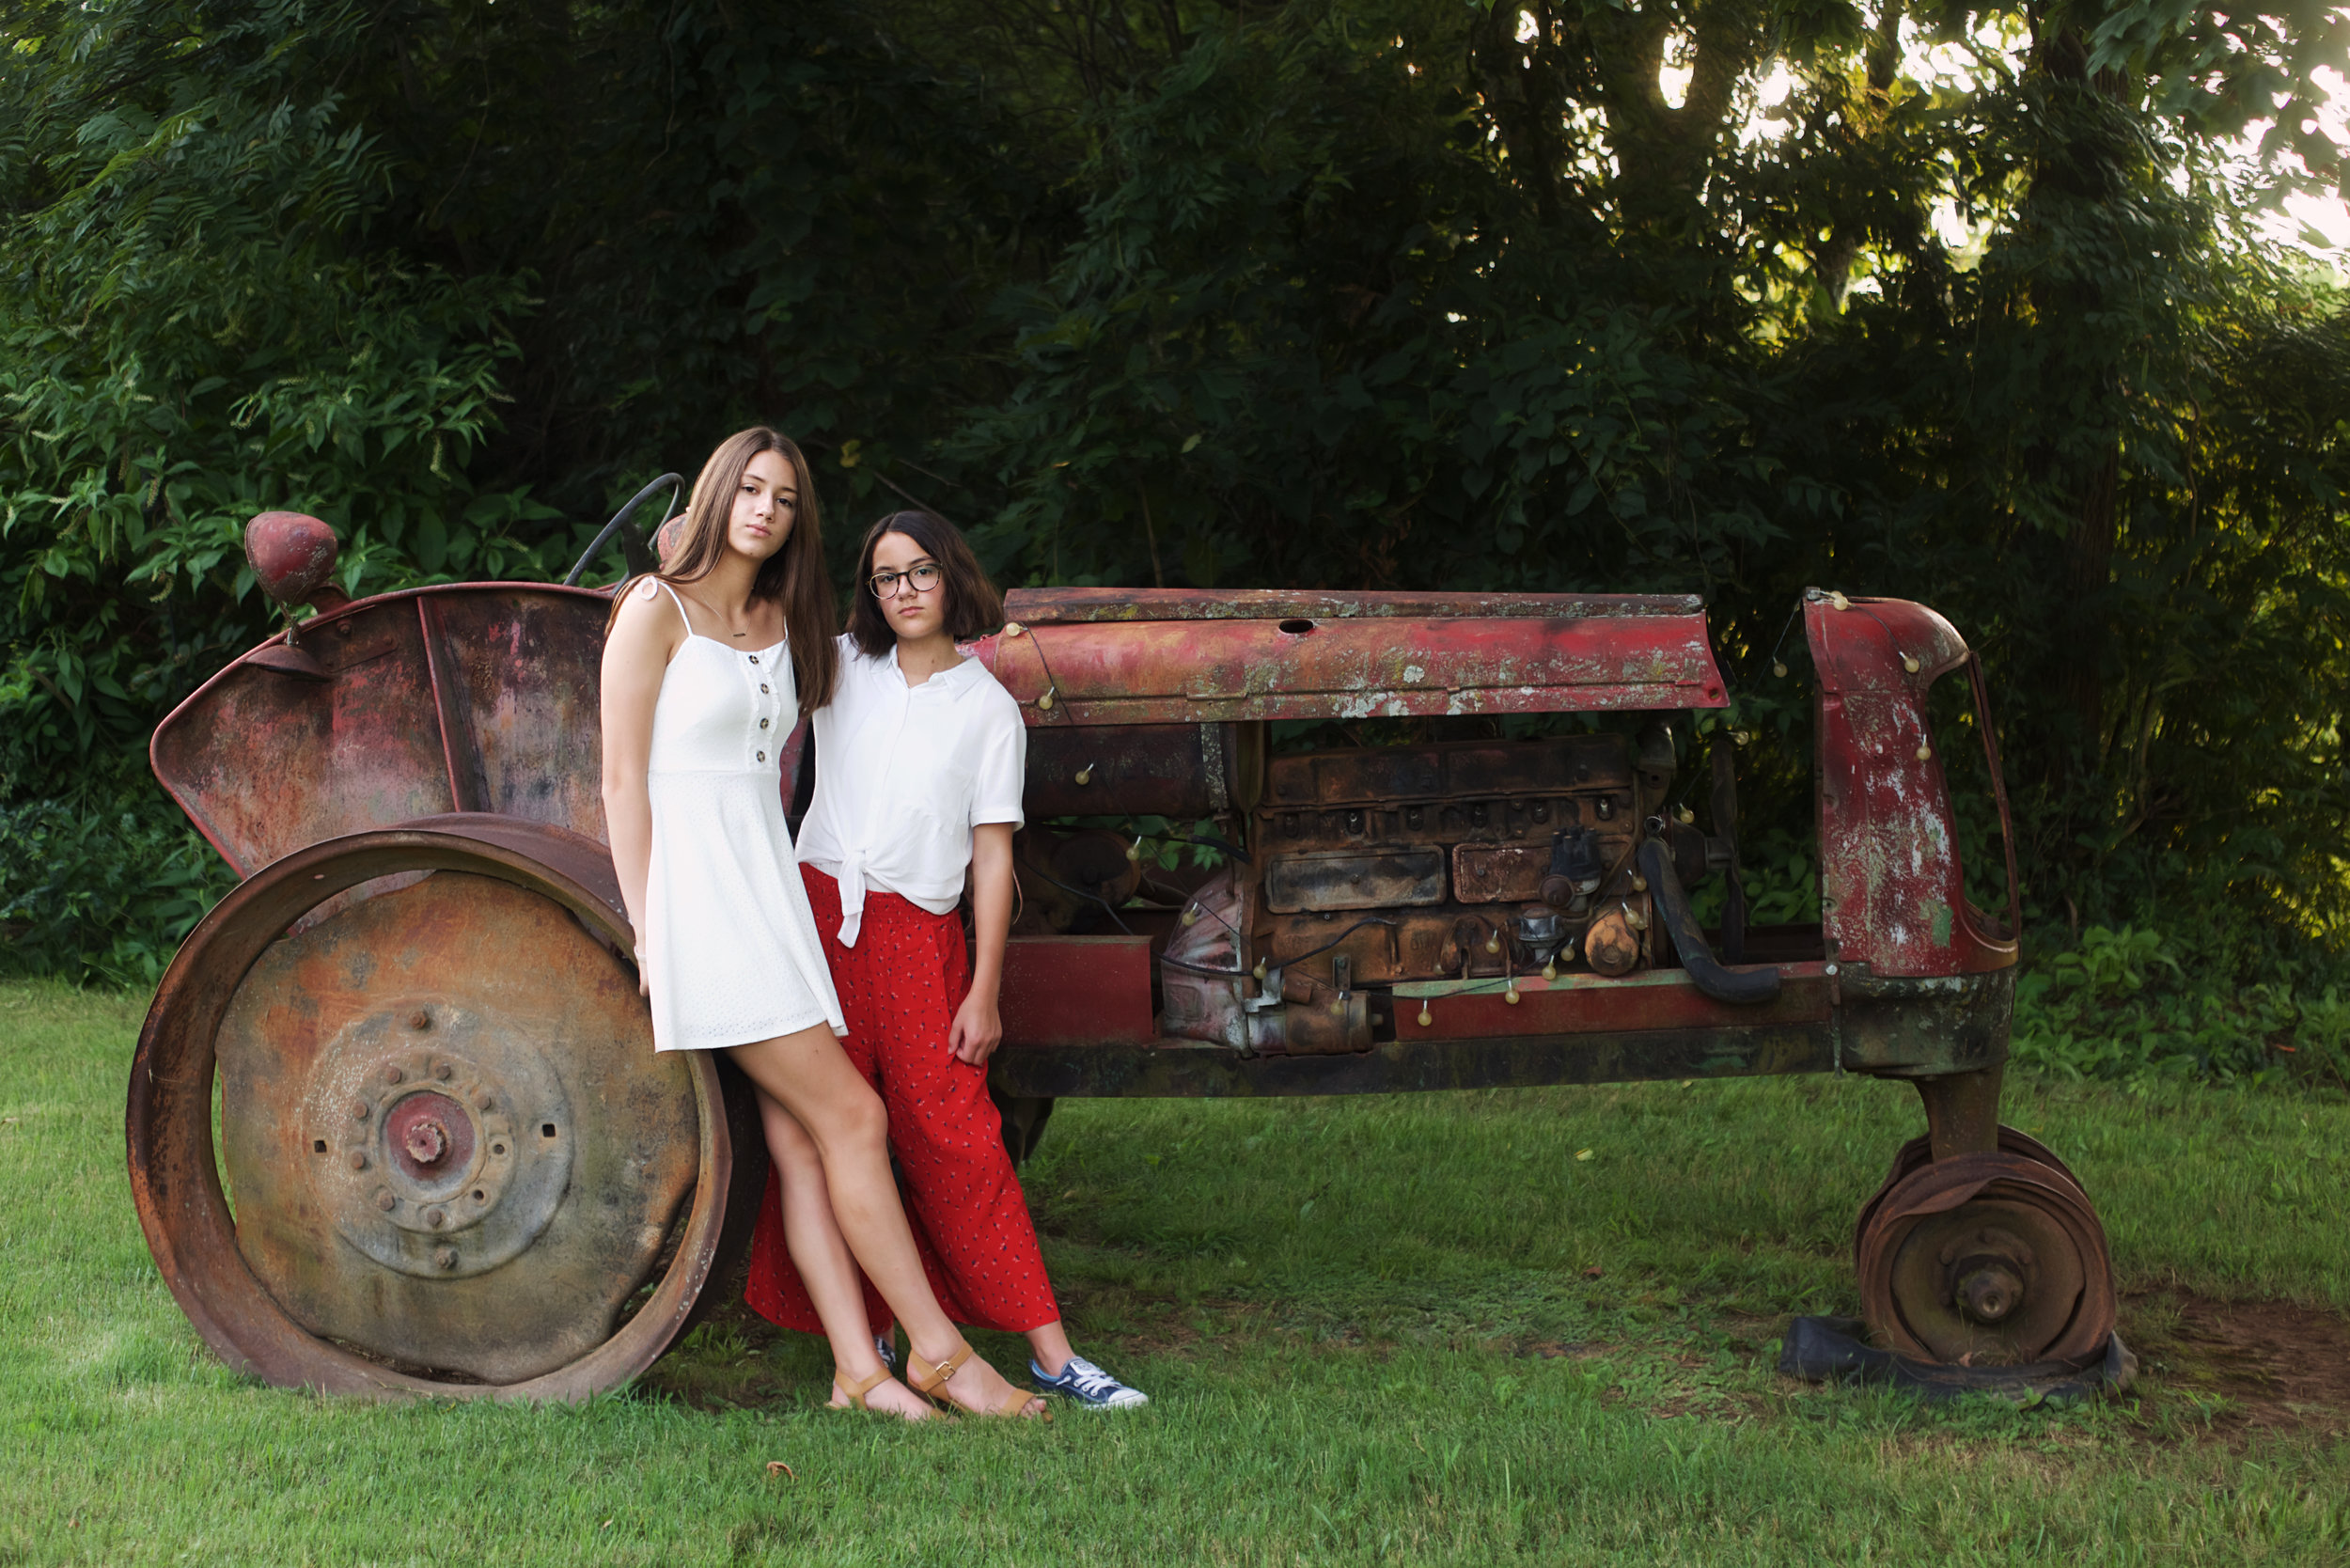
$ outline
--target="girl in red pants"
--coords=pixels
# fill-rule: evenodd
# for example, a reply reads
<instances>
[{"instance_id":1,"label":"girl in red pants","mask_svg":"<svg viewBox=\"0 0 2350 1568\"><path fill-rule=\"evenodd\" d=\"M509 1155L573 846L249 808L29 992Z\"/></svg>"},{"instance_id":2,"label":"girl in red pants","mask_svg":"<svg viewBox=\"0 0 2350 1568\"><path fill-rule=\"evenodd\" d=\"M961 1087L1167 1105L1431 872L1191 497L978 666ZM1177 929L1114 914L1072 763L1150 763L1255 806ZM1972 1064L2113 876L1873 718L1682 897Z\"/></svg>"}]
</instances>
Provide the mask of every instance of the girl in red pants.
<instances>
[{"instance_id":1,"label":"girl in red pants","mask_svg":"<svg viewBox=\"0 0 2350 1568\"><path fill-rule=\"evenodd\" d=\"M996 1001L1012 902L1011 836L1020 823L1026 730L1016 702L983 666L954 647L1000 622L1001 601L961 535L942 519L911 510L883 519L866 536L835 699L814 716L818 781L797 844L803 875L849 1031L841 1045L887 1105L890 1146L903 1173L916 1246L938 1300L956 1322L1026 1335L1036 1388L1100 1410L1141 1405L1147 1399L1072 1351L986 1084L986 1060L1002 1037ZM788 1116L766 1129L777 1168L753 1244L748 1302L782 1326L826 1333L841 1365L891 1326L887 1310L857 1267L836 1225L817 1148ZM967 878L973 892L976 965L969 960L956 910Z\"/></svg>"}]
</instances>

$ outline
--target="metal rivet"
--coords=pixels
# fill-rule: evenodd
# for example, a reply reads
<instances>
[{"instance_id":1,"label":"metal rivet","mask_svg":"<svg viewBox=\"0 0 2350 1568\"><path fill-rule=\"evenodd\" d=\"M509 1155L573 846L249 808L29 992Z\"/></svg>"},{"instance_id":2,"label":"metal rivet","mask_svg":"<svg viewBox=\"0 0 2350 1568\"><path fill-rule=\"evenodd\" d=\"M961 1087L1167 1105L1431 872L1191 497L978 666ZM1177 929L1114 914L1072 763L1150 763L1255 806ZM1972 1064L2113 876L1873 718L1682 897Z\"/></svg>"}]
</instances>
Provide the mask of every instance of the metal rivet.
<instances>
[{"instance_id":1,"label":"metal rivet","mask_svg":"<svg viewBox=\"0 0 2350 1568\"><path fill-rule=\"evenodd\" d=\"M769 694L771 689L768 683L761 682L760 689L762 694Z\"/></svg>"},{"instance_id":2,"label":"metal rivet","mask_svg":"<svg viewBox=\"0 0 2350 1568\"><path fill-rule=\"evenodd\" d=\"M760 661L757 654L748 654L749 663L754 666L758 665Z\"/></svg>"},{"instance_id":3,"label":"metal rivet","mask_svg":"<svg viewBox=\"0 0 2350 1568\"><path fill-rule=\"evenodd\" d=\"M428 1029L431 1024L431 1014L422 1009L411 1014L409 1021L410 1028L417 1030Z\"/></svg>"},{"instance_id":4,"label":"metal rivet","mask_svg":"<svg viewBox=\"0 0 2350 1568\"><path fill-rule=\"evenodd\" d=\"M769 729L771 721L767 717L762 717L760 721L760 729Z\"/></svg>"},{"instance_id":5,"label":"metal rivet","mask_svg":"<svg viewBox=\"0 0 2350 1568\"><path fill-rule=\"evenodd\" d=\"M363 1151L353 1150L347 1154L347 1164L352 1170L356 1171L365 1169L368 1163L367 1154Z\"/></svg>"},{"instance_id":6,"label":"metal rivet","mask_svg":"<svg viewBox=\"0 0 2350 1568\"><path fill-rule=\"evenodd\" d=\"M397 1200L389 1190L377 1192L374 1199L375 1205L379 1210L389 1213L397 1206Z\"/></svg>"},{"instance_id":7,"label":"metal rivet","mask_svg":"<svg viewBox=\"0 0 2350 1568\"><path fill-rule=\"evenodd\" d=\"M457 1262L457 1254L452 1247L444 1247L434 1249L433 1262L436 1267L445 1271L453 1269Z\"/></svg>"},{"instance_id":8,"label":"metal rivet","mask_svg":"<svg viewBox=\"0 0 2350 1568\"><path fill-rule=\"evenodd\" d=\"M429 1226L436 1229L445 1224L446 1216L444 1210L435 1207L426 1211L424 1216Z\"/></svg>"},{"instance_id":9,"label":"metal rivet","mask_svg":"<svg viewBox=\"0 0 2350 1568\"><path fill-rule=\"evenodd\" d=\"M764 762L765 755L763 750L756 753L756 760L760 762Z\"/></svg>"}]
</instances>

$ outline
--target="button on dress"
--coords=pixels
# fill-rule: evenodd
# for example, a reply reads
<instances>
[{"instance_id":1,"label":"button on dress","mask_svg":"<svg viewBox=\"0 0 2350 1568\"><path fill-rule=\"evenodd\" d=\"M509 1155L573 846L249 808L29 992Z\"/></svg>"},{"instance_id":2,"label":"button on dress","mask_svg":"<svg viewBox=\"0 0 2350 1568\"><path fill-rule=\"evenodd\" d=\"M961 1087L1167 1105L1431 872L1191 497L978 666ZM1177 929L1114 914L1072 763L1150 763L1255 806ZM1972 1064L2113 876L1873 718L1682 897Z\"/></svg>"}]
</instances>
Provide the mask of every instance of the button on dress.
<instances>
[{"instance_id":1,"label":"button on dress","mask_svg":"<svg viewBox=\"0 0 2350 1568\"><path fill-rule=\"evenodd\" d=\"M780 742L799 717L788 643L746 653L690 630L666 669L655 707L648 772L652 838L642 938L656 1050L724 1048L791 1034L822 1023L846 1033L841 1009L818 939L780 797Z\"/></svg>"}]
</instances>

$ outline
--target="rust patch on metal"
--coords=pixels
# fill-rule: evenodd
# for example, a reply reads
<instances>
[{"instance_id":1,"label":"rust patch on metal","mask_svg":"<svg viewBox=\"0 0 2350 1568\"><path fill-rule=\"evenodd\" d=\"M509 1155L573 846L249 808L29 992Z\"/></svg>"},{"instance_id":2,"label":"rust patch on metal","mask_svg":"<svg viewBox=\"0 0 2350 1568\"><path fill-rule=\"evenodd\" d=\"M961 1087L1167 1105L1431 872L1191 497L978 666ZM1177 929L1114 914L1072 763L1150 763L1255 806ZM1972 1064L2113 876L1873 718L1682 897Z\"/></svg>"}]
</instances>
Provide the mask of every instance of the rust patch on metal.
<instances>
[{"instance_id":1,"label":"rust patch on metal","mask_svg":"<svg viewBox=\"0 0 2350 1568\"><path fill-rule=\"evenodd\" d=\"M1926 716L1925 693L1932 682L1966 665L1967 648L1947 620L1923 605L1894 600L1843 599L1816 595L1804 604L1806 629L1820 683L1817 743L1823 910L1831 950L1883 976L1920 976L1977 972L2013 964L2016 944L1966 902L1946 776Z\"/></svg>"},{"instance_id":2,"label":"rust patch on metal","mask_svg":"<svg viewBox=\"0 0 2350 1568\"><path fill-rule=\"evenodd\" d=\"M161 1273L193 1324L226 1360L280 1385L381 1396L422 1392L571 1400L608 1388L649 1366L689 1325L727 1237L747 1211L731 1190L736 1139L750 1130L704 1052L654 1058L633 974L618 956L630 941L603 847L555 827L498 818L457 818L431 828L362 834L292 852L240 886L197 928L164 976L133 1061L127 1127L133 1201ZM574 1141L557 1205L509 1259L469 1273L508 1211L534 1224L525 1170L494 1191L498 1139L545 1138L547 1127ZM415 871L436 873L406 890L365 901L291 939L280 935L307 910L373 879ZM212 1144L216 1045L221 1047L224 1155L238 1204L232 1220ZM427 1238L385 1262L352 1241L405 1223ZM447 1164L462 1143L439 1101L462 1100L476 1145L462 1171ZM660 1255L669 1257L633 1317L612 1327L619 1300ZM556 1077L566 1113L548 1116L531 1057ZM351 1179L383 1175L392 1208L371 1188L349 1204ZM386 1143L384 1121L421 1095L431 1095Z\"/></svg>"},{"instance_id":3,"label":"rust patch on metal","mask_svg":"<svg viewBox=\"0 0 2350 1568\"><path fill-rule=\"evenodd\" d=\"M1453 848L1454 896L1464 903L1539 901L1549 866L1552 851L1548 842L1497 844L1465 842Z\"/></svg>"},{"instance_id":4,"label":"rust patch on metal","mask_svg":"<svg viewBox=\"0 0 2350 1568\"><path fill-rule=\"evenodd\" d=\"M1265 907L1277 914L1305 910L1349 910L1442 903L1446 897L1444 860L1440 850L1426 848L1352 853L1344 852L1288 855L1271 859L1265 870Z\"/></svg>"},{"instance_id":5,"label":"rust patch on metal","mask_svg":"<svg viewBox=\"0 0 2350 1568\"><path fill-rule=\"evenodd\" d=\"M1022 704L1031 727L1718 707L1728 698L1707 641L1701 612L1605 617L1390 617L1186 619L1047 622L982 639L973 650Z\"/></svg>"},{"instance_id":6,"label":"rust patch on metal","mask_svg":"<svg viewBox=\"0 0 2350 1568\"><path fill-rule=\"evenodd\" d=\"M1148 589L1080 587L1011 589L1006 596L1006 617L1017 623L1128 622L1152 620L1397 619L1402 618L1498 618L1599 619L1701 615L1704 602L1695 595L1602 595L1450 592Z\"/></svg>"},{"instance_id":7,"label":"rust patch on metal","mask_svg":"<svg viewBox=\"0 0 2350 1568\"><path fill-rule=\"evenodd\" d=\"M320 839L455 810L488 810L603 838L598 696L605 596L587 590L527 585L455 585L358 600L302 624L301 651L316 660L326 678L306 681L259 662L260 655L285 647L282 635L215 675L160 724L149 747L155 774L198 828L241 875Z\"/></svg>"},{"instance_id":8,"label":"rust patch on metal","mask_svg":"<svg viewBox=\"0 0 2350 1568\"><path fill-rule=\"evenodd\" d=\"M693 1090L682 1060L654 1054L634 973L556 902L496 879L442 870L402 892L368 899L268 951L239 988L219 1033L224 1146L241 1251L271 1294L309 1331L402 1364L440 1368L504 1385L550 1372L601 1344L656 1257L697 1173Z\"/></svg>"},{"instance_id":9,"label":"rust patch on metal","mask_svg":"<svg viewBox=\"0 0 2350 1568\"><path fill-rule=\"evenodd\" d=\"M2014 1153L1974 1152L1926 1164L1894 1184L1867 1211L1856 1248L1864 1312L1873 1336L1900 1353L1928 1360L1979 1366L2022 1366L2047 1361L2080 1365L2102 1354L2115 1321L2117 1304L2106 1238L2089 1200L2075 1183L2052 1168Z\"/></svg>"}]
</instances>

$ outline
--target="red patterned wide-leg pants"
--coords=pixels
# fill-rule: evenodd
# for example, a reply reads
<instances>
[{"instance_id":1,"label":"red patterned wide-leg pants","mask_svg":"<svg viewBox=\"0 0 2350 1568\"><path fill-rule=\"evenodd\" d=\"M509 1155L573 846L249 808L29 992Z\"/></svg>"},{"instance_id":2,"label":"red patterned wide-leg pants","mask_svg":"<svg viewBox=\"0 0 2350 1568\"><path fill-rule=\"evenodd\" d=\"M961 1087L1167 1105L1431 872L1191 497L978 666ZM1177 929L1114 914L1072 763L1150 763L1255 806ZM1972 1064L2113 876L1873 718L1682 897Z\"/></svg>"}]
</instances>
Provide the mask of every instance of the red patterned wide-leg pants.
<instances>
[{"instance_id":1,"label":"red patterned wide-leg pants","mask_svg":"<svg viewBox=\"0 0 2350 1568\"><path fill-rule=\"evenodd\" d=\"M869 889L858 945L846 949L837 941L840 916L838 886L828 874L804 866L804 878L850 1034L841 1043L852 1062L882 1094L888 1112L889 1143L904 1179L910 1225L932 1290L948 1316L960 1324L1022 1333L1059 1319L1030 1215L1001 1137L1000 1117L987 1092L985 1069L960 1061L949 1053L949 1027L969 987L968 956L959 919L932 914L894 894ZM760 1314L785 1327L821 1333L822 1325L785 1246L777 1178L772 1173L752 1247L747 1301ZM889 1330L893 1317L871 1285L861 1278L869 1320L878 1334Z\"/></svg>"}]
</instances>

